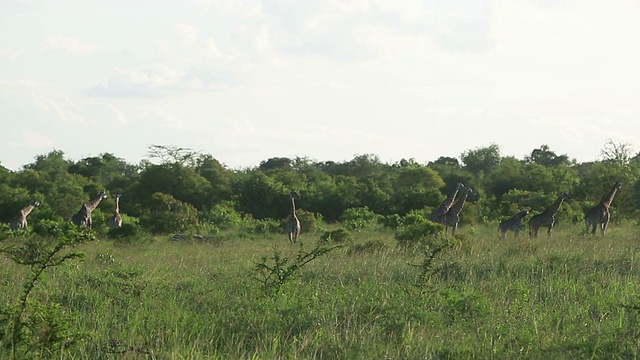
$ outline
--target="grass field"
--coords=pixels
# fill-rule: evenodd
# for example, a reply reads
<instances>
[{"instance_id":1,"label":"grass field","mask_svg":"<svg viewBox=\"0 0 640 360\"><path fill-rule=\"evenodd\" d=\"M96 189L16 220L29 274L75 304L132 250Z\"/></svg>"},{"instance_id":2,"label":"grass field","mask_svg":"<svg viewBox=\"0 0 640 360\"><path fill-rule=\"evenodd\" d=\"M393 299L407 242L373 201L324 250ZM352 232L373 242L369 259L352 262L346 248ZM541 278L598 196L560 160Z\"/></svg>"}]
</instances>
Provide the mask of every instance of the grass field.
<instances>
[{"instance_id":1,"label":"grass field","mask_svg":"<svg viewBox=\"0 0 640 360\"><path fill-rule=\"evenodd\" d=\"M426 279L421 279L424 251L398 248L392 231L381 227L352 234L354 243L322 255L298 269L283 285L266 291L255 264L270 264L275 253L292 261L301 250L304 254L318 246L319 234L302 234L303 247L289 243L285 235L275 234L264 237L224 235L224 240L213 243L173 243L166 238L124 243L105 240L84 243L72 249L87 254L83 261L75 260L49 270L33 291L32 298L55 309L50 316L69 327L65 329L45 327L31 335L35 343L56 332L78 340L74 345L31 353L34 358L95 359L310 359L338 359L559 358L631 359L640 357L640 336L639 310L631 308L640 304L640 228L630 224L614 224L605 238L582 235L579 225L558 225L551 240L545 236L530 241L526 236L498 240L496 226L462 227L457 244L435 256ZM4 257L0 258L0 304L15 302L30 271ZM0 358L7 358L9 350L1 350Z\"/></svg>"}]
</instances>

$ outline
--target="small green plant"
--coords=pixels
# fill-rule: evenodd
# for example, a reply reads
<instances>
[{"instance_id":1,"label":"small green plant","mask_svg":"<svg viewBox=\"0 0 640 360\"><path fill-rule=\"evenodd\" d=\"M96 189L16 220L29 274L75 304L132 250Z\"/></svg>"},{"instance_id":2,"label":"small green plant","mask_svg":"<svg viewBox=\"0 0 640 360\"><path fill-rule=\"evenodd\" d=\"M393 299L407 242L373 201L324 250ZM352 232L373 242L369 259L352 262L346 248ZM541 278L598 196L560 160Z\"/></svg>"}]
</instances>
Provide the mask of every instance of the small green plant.
<instances>
[{"instance_id":1,"label":"small green plant","mask_svg":"<svg viewBox=\"0 0 640 360\"><path fill-rule=\"evenodd\" d=\"M69 245L83 241L82 236L91 233L77 232L70 232L53 242L48 238L33 237L26 240L21 246L8 249L4 248L0 251L7 254L15 263L29 267L30 273L25 282L22 292L14 304L8 304L0 307L0 342L6 348L11 349L12 359L23 358L40 351L50 355L55 350L72 345L77 337L69 328L69 319L57 304L42 304L35 300L31 296L37 285L43 278L46 270L50 268L59 266L70 260L83 258L84 254L79 252L63 253L64 249Z\"/></svg>"},{"instance_id":2,"label":"small green plant","mask_svg":"<svg viewBox=\"0 0 640 360\"><path fill-rule=\"evenodd\" d=\"M300 243L300 247L296 256L293 260L291 258L283 256L279 250L275 247L272 256L263 255L259 262L255 263L254 271L257 273L255 279L261 283L265 292L275 294L281 287L287 281L299 270L310 262L321 256L344 246L345 245L338 245L331 247L327 247L317 246L308 252L304 250L302 243Z\"/></svg>"}]
</instances>

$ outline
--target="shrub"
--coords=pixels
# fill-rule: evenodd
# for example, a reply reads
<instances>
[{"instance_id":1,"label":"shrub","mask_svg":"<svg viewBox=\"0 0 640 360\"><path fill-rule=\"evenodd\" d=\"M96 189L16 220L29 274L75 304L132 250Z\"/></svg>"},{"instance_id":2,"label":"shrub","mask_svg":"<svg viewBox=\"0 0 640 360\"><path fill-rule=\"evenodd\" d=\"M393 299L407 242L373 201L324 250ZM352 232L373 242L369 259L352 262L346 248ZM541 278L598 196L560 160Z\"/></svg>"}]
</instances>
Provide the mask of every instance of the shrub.
<instances>
[{"instance_id":1,"label":"shrub","mask_svg":"<svg viewBox=\"0 0 640 360\"><path fill-rule=\"evenodd\" d=\"M224 202L213 206L209 211L201 213L201 219L203 223L208 223L213 225L220 230L225 230L231 228L240 226L243 220L241 214L236 211L232 203L228 202Z\"/></svg>"},{"instance_id":2,"label":"shrub","mask_svg":"<svg viewBox=\"0 0 640 360\"><path fill-rule=\"evenodd\" d=\"M376 214L367 207L363 207L351 208L345 210L339 218L345 228L354 231L359 231L365 228L366 226L374 224L377 222L379 215Z\"/></svg>"},{"instance_id":3,"label":"shrub","mask_svg":"<svg viewBox=\"0 0 640 360\"><path fill-rule=\"evenodd\" d=\"M161 193L154 193L149 201L149 205L142 213L140 217L140 224L144 227L156 233L162 233L183 232L194 227L197 227L199 223L197 215L197 210L191 205L176 199L172 195Z\"/></svg>"},{"instance_id":4,"label":"shrub","mask_svg":"<svg viewBox=\"0 0 640 360\"><path fill-rule=\"evenodd\" d=\"M401 223L396 232L395 237L399 245L404 246L411 246L421 244L427 239L438 235L444 231L444 225L432 222L421 214L412 212L408 214L402 219Z\"/></svg>"},{"instance_id":5,"label":"shrub","mask_svg":"<svg viewBox=\"0 0 640 360\"><path fill-rule=\"evenodd\" d=\"M401 215L395 214L391 214L389 215L380 217L379 222L385 227L387 227L395 230L396 229L400 226L402 219Z\"/></svg>"}]
</instances>

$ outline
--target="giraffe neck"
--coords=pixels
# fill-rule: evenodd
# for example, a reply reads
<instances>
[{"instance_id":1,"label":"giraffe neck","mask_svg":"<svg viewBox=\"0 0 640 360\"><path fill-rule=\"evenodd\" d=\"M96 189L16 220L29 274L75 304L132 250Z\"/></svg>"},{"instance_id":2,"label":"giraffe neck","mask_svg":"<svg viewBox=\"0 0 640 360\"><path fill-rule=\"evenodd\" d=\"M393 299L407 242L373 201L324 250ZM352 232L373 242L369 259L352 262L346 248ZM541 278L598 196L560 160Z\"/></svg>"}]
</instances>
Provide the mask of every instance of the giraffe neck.
<instances>
[{"instance_id":1,"label":"giraffe neck","mask_svg":"<svg viewBox=\"0 0 640 360\"><path fill-rule=\"evenodd\" d=\"M463 208L470 191L466 190L468 191L464 191L459 200L450 208L449 213L454 215L458 215L461 211Z\"/></svg>"},{"instance_id":2,"label":"giraffe neck","mask_svg":"<svg viewBox=\"0 0 640 360\"><path fill-rule=\"evenodd\" d=\"M295 209L296 211L295 204L295 200L292 196L291 200L292 204L291 213L291 217L296 217Z\"/></svg>"},{"instance_id":3,"label":"giraffe neck","mask_svg":"<svg viewBox=\"0 0 640 360\"><path fill-rule=\"evenodd\" d=\"M550 215L554 215L559 209L561 205L564 200L564 196L562 194L551 206L544 211L545 214Z\"/></svg>"},{"instance_id":4,"label":"giraffe neck","mask_svg":"<svg viewBox=\"0 0 640 360\"><path fill-rule=\"evenodd\" d=\"M602 198L601 204L605 206L605 207L609 207L612 202L615 195L618 189L617 183L603 199Z\"/></svg>"},{"instance_id":5,"label":"giraffe neck","mask_svg":"<svg viewBox=\"0 0 640 360\"><path fill-rule=\"evenodd\" d=\"M116 198L116 205L115 212L118 213L120 212L119 201L120 197L118 195Z\"/></svg>"},{"instance_id":6,"label":"giraffe neck","mask_svg":"<svg viewBox=\"0 0 640 360\"><path fill-rule=\"evenodd\" d=\"M458 184L455 189L445 201L441 204L440 208L444 210L444 212L448 211L451 207L462 185Z\"/></svg>"},{"instance_id":7,"label":"giraffe neck","mask_svg":"<svg viewBox=\"0 0 640 360\"><path fill-rule=\"evenodd\" d=\"M22 217L26 218L33 210L35 207L36 206L32 204L25 207L21 210Z\"/></svg>"},{"instance_id":8,"label":"giraffe neck","mask_svg":"<svg viewBox=\"0 0 640 360\"><path fill-rule=\"evenodd\" d=\"M103 198L103 193L101 193L98 197L85 204L85 207L91 212L97 207L102 200Z\"/></svg>"}]
</instances>

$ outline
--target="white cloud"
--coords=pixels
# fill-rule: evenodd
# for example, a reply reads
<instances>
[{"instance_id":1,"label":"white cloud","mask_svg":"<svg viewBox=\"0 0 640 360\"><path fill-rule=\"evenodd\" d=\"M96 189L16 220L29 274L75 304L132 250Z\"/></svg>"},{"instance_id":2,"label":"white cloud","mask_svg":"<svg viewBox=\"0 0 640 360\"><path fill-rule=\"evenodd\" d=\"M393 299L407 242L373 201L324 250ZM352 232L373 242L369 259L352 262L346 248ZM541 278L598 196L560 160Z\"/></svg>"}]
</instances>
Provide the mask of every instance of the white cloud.
<instances>
[{"instance_id":1,"label":"white cloud","mask_svg":"<svg viewBox=\"0 0 640 360\"><path fill-rule=\"evenodd\" d=\"M31 96L32 94L33 103L50 115L65 123L78 124L87 124L87 122L81 114L80 107L76 104L66 95L55 95L51 96L36 92L37 91L32 91Z\"/></svg>"},{"instance_id":2,"label":"white cloud","mask_svg":"<svg viewBox=\"0 0 640 360\"><path fill-rule=\"evenodd\" d=\"M196 27L187 24L181 23L174 23L173 25L181 39L185 41L189 44L195 44L198 40L198 31Z\"/></svg>"},{"instance_id":3,"label":"white cloud","mask_svg":"<svg viewBox=\"0 0 640 360\"><path fill-rule=\"evenodd\" d=\"M7 58L11 60L14 60L19 58L25 53L21 50L14 50L10 49L0 48L0 58Z\"/></svg>"},{"instance_id":4,"label":"white cloud","mask_svg":"<svg viewBox=\"0 0 640 360\"><path fill-rule=\"evenodd\" d=\"M55 53L62 53L74 55L85 55L94 52L100 47L92 43L73 38L60 35L49 35L46 39L46 47L47 51Z\"/></svg>"},{"instance_id":5,"label":"white cloud","mask_svg":"<svg viewBox=\"0 0 640 360\"><path fill-rule=\"evenodd\" d=\"M37 152L45 149L49 149L53 147L55 143L51 138L39 132L33 131L22 131L18 134L18 138L12 141L7 142L8 147L13 148L19 149L22 151L26 150L27 151Z\"/></svg>"}]
</instances>

